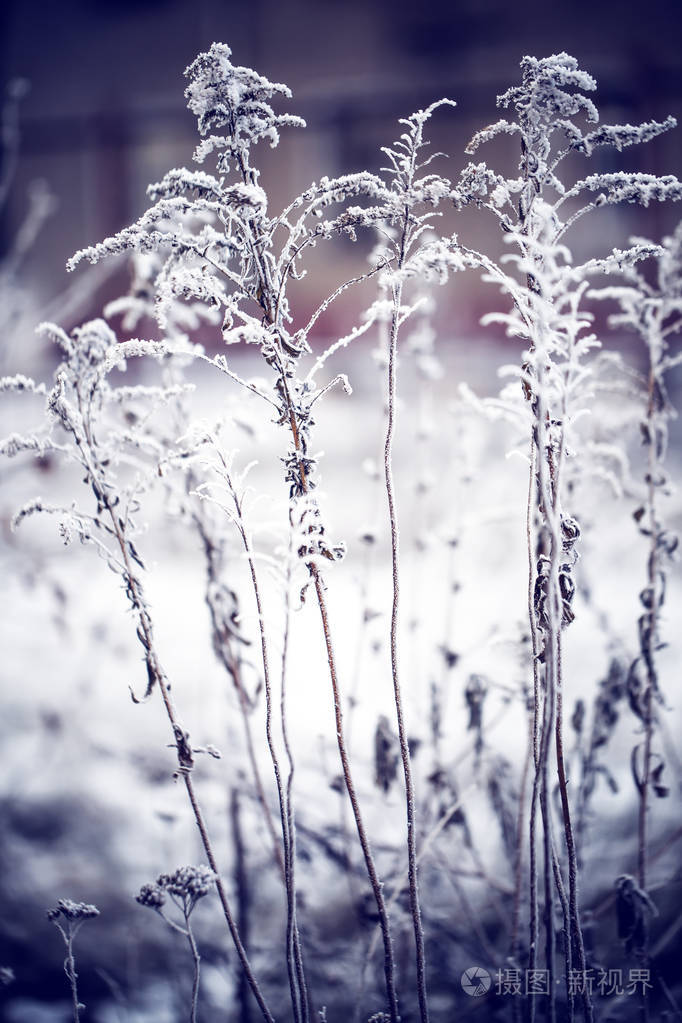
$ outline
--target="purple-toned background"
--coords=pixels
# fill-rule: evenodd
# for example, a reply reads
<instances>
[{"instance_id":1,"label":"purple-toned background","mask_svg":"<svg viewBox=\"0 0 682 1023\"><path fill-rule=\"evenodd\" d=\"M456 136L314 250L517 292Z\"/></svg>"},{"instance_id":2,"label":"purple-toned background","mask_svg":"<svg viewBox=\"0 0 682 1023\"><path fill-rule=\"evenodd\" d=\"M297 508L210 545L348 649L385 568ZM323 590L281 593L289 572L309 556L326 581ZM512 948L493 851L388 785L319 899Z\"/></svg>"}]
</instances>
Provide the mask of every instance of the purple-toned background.
<instances>
[{"instance_id":1,"label":"purple-toned background","mask_svg":"<svg viewBox=\"0 0 682 1023\"><path fill-rule=\"evenodd\" d=\"M291 87L295 96L289 108L307 119L307 131L288 131L278 151L263 151L264 178L274 206L321 175L380 166L379 146L396 137L396 120L446 94L458 102L458 110L433 120L432 138L452 159L438 169L454 178L467 159L462 150L473 132L496 118L495 96L517 81L519 59L527 53L542 57L565 49L599 82L596 98L604 120L636 122L673 114L682 120L682 70L679 50L682 9L676 0L655 0L641 5L603 0L531 0L517 5L501 0L371 0L249 0L149 0L135 3L110 0L65 0L61 3L5 1L0 12L0 81L21 75L31 82L31 92L22 104L21 161L10 207L0 222L0 248L16 227L26 203L25 187L32 178L43 177L60 203L25 269L41 301L53 298L70 283L63 265L72 252L117 230L145 209L145 186L173 166L188 165L196 138L194 120L184 107L182 71L195 55L215 40L229 43L235 60ZM591 162L592 169L629 169L682 174L682 128L620 155L600 150ZM592 220L602 248L621 244L634 232L659 238L676 224L681 211L654 204L645 212L633 208ZM456 307L461 332L470 332L491 297L469 282ZM492 242L497 229L478 218L477 243ZM97 313L106 290L78 315ZM507 149L513 162L514 143L507 139Z\"/></svg>"}]
</instances>

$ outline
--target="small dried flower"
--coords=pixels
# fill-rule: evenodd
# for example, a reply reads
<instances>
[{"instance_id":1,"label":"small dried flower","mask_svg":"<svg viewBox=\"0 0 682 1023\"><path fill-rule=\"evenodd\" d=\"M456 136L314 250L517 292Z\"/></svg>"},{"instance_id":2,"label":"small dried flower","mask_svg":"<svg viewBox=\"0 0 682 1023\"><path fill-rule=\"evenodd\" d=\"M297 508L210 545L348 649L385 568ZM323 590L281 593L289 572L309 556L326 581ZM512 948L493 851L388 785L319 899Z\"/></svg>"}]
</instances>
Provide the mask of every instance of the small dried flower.
<instances>
[{"instance_id":1,"label":"small dried flower","mask_svg":"<svg viewBox=\"0 0 682 1023\"><path fill-rule=\"evenodd\" d=\"M166 898L164 891L157 885L148 883L142 886L139 893L136 897L136 901L141 905L154 909L158 909L165 904Z\"/></svg>"},{"instance_id":2,"label":"small dried flower","mask_svg":"<svg viewBox=\"0 0 682 1023\"><path fill-rule=\"evenodd\" d=\"M210 887L216 879L215 873L206 865L193 866L189 865L177 869L172 875L164 874L160 875L157 881L157 885L168 890L170 894L183 898L187 896L195 901L208 894Z\"/></svg>"},{"instance_id":3,"label":"small dried flower","mask_svg":"<svg viewBox=\"0 0 682 1023\"><path fill-rule=\"evenodd\" d=\"M47 915L49 922L56 922L61 915L66 921L73 922L82 921L86 919L95 917L100 915L100 911L93 904L76 903L71 900L65 899L59 899L57 905L57 907L48 911Z\"/></svg>"}]
</instances>

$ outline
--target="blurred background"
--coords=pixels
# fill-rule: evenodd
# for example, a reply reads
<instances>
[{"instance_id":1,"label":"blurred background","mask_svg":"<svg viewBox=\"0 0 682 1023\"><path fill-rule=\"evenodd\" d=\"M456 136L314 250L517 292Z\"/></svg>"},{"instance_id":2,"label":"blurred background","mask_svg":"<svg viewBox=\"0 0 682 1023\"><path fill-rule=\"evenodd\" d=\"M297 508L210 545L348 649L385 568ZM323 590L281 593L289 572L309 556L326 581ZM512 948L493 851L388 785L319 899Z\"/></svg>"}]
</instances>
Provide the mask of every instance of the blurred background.
<instances>
[{"instance_id":1,"label":"blurred background","mask_svg":"<svg viewBox=\"0 0 682 1023\"><path fill-rule=\"evenodd\" d=\"M285 132L279 150L259 153L273 208L323 174L380 168L380 147L396 138L397 120L445 95L458 101L456 111L441 112L432 123L432 143L451 157L438 168L454 180L467 160L462 150L474 132L497 118L494 98L518 81L520 57L567 51L598 80L596 99L603 121L637 122L673 115L682 121L682 66L679 46L682 10L677 0L650 0L646 5L606 0L529 0L517 5L501 0L251 0L145 0L64 0L58 4L40 0L30 4L5 0L0 9L0 83L24 78L31 86L20 107L20 153L15 183L0 222L0 252L14 235L26 212L28 183L43 178L57 205L24 265L24 282L43 305L76 285L63 268L73 251L117 231L145 210L145 186L174 166L189 165L196 136L194 119L184 106L182 71L199 52L219 40L231 46L234 60L292 88L294 99L279 106L305 117L308 129ZM631 232L659 238L676 224L681 212L671 205L653 203L648 210L605 211L590 221L603 251L624 243ZM621 154L599 149L589 164L592 170L630 169L673 174L682 172L682 129ZM472 280L453 301L456 333L470 333L491 299ZM65 320L97 312L102 299L122 289L110 281L101 295L89 290L91 309L66 308ZM476 239L498 230L479 216ZM573 240L576 245L595 246L584 237ZM514 144L506 140L512 168ZM466 217L455 228L466 233Z\"/></svg>"}]
</instances>

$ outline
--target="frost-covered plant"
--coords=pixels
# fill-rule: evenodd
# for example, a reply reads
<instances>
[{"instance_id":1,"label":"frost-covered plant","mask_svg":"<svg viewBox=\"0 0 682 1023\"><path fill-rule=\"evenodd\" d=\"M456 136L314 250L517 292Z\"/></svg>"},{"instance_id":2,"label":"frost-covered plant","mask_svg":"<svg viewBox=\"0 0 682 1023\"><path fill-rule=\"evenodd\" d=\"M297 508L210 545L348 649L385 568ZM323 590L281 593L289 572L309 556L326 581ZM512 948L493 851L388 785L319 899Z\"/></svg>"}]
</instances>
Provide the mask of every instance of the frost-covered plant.
<instances>
[{"instance_id":1,"label":"frost-covered plant","mask_svg":"<svg viewBox=\"0 0 682 1023\"><path fill-rule=\"evenodd\" d=\"M289 432L288 450L284 459L285 481L289 488L291 524L295 522L303 539L297 554L314 586L320 610L332 687L339 751L345 781L382 928L386 982L391 1018L399 1019L391 936L381 885L360 810L346 749L340 693L322 567L342 557L343 546L329 542L316 496L316 462L310 449L314 405L336 381L349 388L343 376L318 389L314 379L332 353L370 328L371 319L316 358L305 376L300 368L302 358L311 353L308 337L327 308L345 289L368 274L342 284L330 295L326 296L306 323L295 329L287 292L289 282L304 274L303 257L322 239L344 231L354 237L356 230L395 216L396 197L380 179L365 172L320 181L295 198L279 216L271 216L251 150L263 139L276 146L281 126L303 126L300 117L275 114L270 103L274 96L290 96L286 86L273 84L249 69L232 65L230 47L216 43L189 66L186 95L203 140L194 152L196 162L214 159L217 175L177 168L148 190L154 204L138 222L112 238L76 254L68 265L72 268L84 258L94 262L120 251L159 252L164 262L155 282L160 325L166 324L170 304L176 297L197 300L222 312L224 342L256 344L275 378L269 391L238 378L222 354L211 360L217 368L262 397L276 412L277 420ZM332 221L321 218L325 207L368 196L382 209L351 207ZM307 1020L306 1000L299 991L301 1019ZM424 178L425 199L435 186Z\"/></svg>"},{"instance_id":2,"label":"frost-covered plant","mask_svg":"<svg viewBox=\"0 0 682 1023\"><path fill-rule=\"evenodd\" d=\"M213 648L237 689L255 790L282 870L287 902L286 955L293 1023L310 1023L315 1011L303 964L321 956L312 926L299 935L293 757L287 730L286 681L294 596L315 592L326 650L342 773L330 786L348 794L373 894L356 901L366 922L378 920L365 962L383 939L387 1003L377 1017L399 1023L398 973L389 919L394 907L408 904L416 948L416 987L422 1023L428 1018L425 945L418 882L448 880L461 907L461 920L443 922L450 907L433 905L428 919L431 954L451 971L457 950L439 940L468 930L491 963L499 952L492 934L509 934L510 965L521 965L522 876L526 794L530 779L530 969L539 967L538 864L544 856L545 959L549 976L548 1020L557 1019L554 899L562 911L569 1022L575 1018L575 990L583 992L583 1016L592 1019L588 987L571 987L571 976L586 969L577 898L578 845L595 779L607 769L599 757L613 720L608 681L598 695L591 736L574 724L583 769L570 807L562 734L562 639L572 619L579 531L572 484L581 470L578 418L590 399L590 354L597 343L582 305L590 272L623 270L637 289L636 262L659 251L646 241L574 267L565 232L591 210L619 202L681 197L676 179L624 174L591 175L570 186L561 180L564 158L589 156L598 145L626 146L658 135L673 122L591 128L597 110L585 95L595 84L567 55L523 61L523 83L499 99L516 114L476 135L471 149L501 134L520 136L520 175L510 180L480 164L468 164L457 185L430 171L424 136L428 121L446 99L405 119L402 137L384 151L389 163L378 177L367 172L318 181L273 215L256 164L257 142L277 145L280 128L302 126L299 118L274 113L273 102L289 90L231 62L230 48L216 43L188 67L187 98L202 137L194 159L211 170L174 169L149 190L151 207L137 223L74 256L69 266L119 253L134 254L133 294L110 305L104 315L123 315L123 329L136 330L143 316L156 315L163 340L119 343L107 324L95 320L70 336L53 326L46 331L65 353L52 390L21 376L2 379L0 388L47 397L51 429L5 439L0 452L60 455L73 463L89 488L92 500L56 507L38 499L20 510L16 521L41 510L58 516L62 539L93 545L122 581L144 653L149 696L158 689L171 725L179 780L186 788L210 868L187 868L143 887L137 900L163 914L169 899L177 904L185 926L165 918L189 940L195 967L191 1012L196 1017L200 961L188 919L198 898L214 882L243 967L237 1000L246 1017L250 985L265 1020L273 1020L243 951L248 927L246 868L235 788L232 815L240 936L231 913L194 787L192 770L198 750L180 721L161 665L146 590L140 503L152 485L167 487L168 506L198 535L204 553ZM521 423L530 454L528 505L528 599L534 690L528 717L529 740L520 787L515 785L510 763L487 739L490 680L468 669L462 682L472 741L445 762L444 692L458 673L449 610L437 654L444 679L431 685L432 791L420 835L399 668L401 577L393 447L399 416L397 358L411 348L419 372L428 377L435 365L424 283L444 283L451 272L480 265L514 303L511 313L496 316L526 349L497 408ZM391 668L397 724L380 707L374 741L376 783L393 791L401 764L406 788L407 849L381 849L395 860L385 891L378 874L353 779L327 597L327 571L345 552L331 536L319 492L314 420L329 389L347 378L326 376L328 361L378 325L384 336L379 368L387 374L383 468L392 556ZM201 358L274 416L287 445L283 461L287 511L273 531L286 539L268 558L255 542L245 484L224 425L192 424L185 368ZM368 229L380 237L367 269L323 297L313 314L300 317L291 285L308 271L314 246ZM500 261L437 234L434 220L447 200L486 209L498 220L510 250ZM373 276L381 292L358 327L315 353L313 338L335 298ZM514 888L493 875L474 844L476 821L467 803L471 788L487 794L507 864L513 865ZM282 837L275 832L251 732L249 672L263 679L265 730L276 782ZM631 700L646 714L645 637L655 666L663 578L659 563L640 623L640 655L630 675ZM267 380L242 379L224 352L212 357L192 340L216 326L224 343L256 346ZM349 856L344 828L316 833L303 822L301 843L312 838L335 865L347 870L352 900L363 870ZM139 355L159 362L162 387L113 386L113 372ZM644 742L633 762L642 807L642 778L662 789L659 765ZM463 876L482 882L497 925L494 932L462 887ZM252 603L261 656L255 665L245 652L244 608ZM236 535L250 595L238 594L231 531ZM259 567L265 562L283 604L275 615ZM466 789L453 770L465 755L473 758L474 783ZM349 989L343 956L326 980ZM347 995L365 1019L363 978ZM618 891L636 909L645 903L630 885ZM654 506L637 518L643 528L660 521ZM663 435L655 416L647 426L649 445ZM565 859L555 838L558 819L565 835ZM371 551L379 532L371 529L362 540ZM453 843L467 860L453 867ZM527 702L531 675L518 689ZM538 852L538 818L543 824L542 852ZM448 526L449 556L457 542ZM366 606L365 619L382 617Z\"/></svg>"},{"instance_id":3,"label":"frost-covered plant","mask_svg":"<svg viewBox=\"0 0 682 1023\"><path fill-rule=\"evenodd\" d=\"M467 165L453 194L458 208L471 204L491 212L518 253L512 258L518 272L511 274L501 264L480 256L490 278L498 281L514 302L513 312L504 318L509 332L527 342L520 377L531 427L531 446L528 533L529 575L529 615L533 645L535 720L533 734L535 773L530 829L531 887L530 969L535 967L537 950L535 843L535 806L540 802L544 830L546 961L553 977L552 874L564 912L565 953L568 978L574 957L581 972L586 966L578 906L577 861L563 752L561 632L572 619L571 602L574 586L571 576L580 531L576 521L565 509L564 466L571 422L579 410L574 399L585 391L586 371L582 363L596 339L585 333L590 319L579 309L586 285L580 282L587 273L628 267L652 253L651 245L639 242L630 249L571 268L571 253L562 243L567 231L580 219L603 205L682 198L682 185L676 178L623 172L591 175L567 185L560 174L562 162L574 152L589 157L598 146L621 148L651 139L674 126L674 119L640 125L607 125L589 129L599 121L597 107L586 94L597 87L594 79L579 68L576 59L563 53L542 59L525 57L522 62L522 82L498 97L498 106L514 109L514 119L501 119L475 135L466 150L470 154L502 134L518 136L520 145L519 177L506 178L482 163ZM547 761L553 736L568 868L567 894L551 836ZM584 1018L593 1016L589 992L582 992ZM569 1014L573 1018L573 992L567 987Z\"/></svg>"},{"instance_id":4,"label":"frost-covered plant","mask_svg":"<svg viewBox=\"0 0 682 1023\"><path fill-rule=\"evenodd\" d=\"M55 908L47 911L47 919L56 926L63 938L67 951L67 955L64 964L64 970L69 981L71 989L73 1014L74 1023L79 1023L81 1010L85 1009L85 1005L79 1001L77 986L77 976L73 947L74 939L85 921L99 916L100 911L93 904L76 903L68 899L59 899Z\"/></svg>"},{"instance_id":5,"label":"frost-covered plant","mask_svg":"<svg viewBox=\"0 0 682 1023\"><path fill-rule=\"evenodd\" d=\"M155 883L143 885L136 899L139 904L152 909L159 914L169 927L186 938L189 944L193 962L193 980L190 1013L190 1023L196 1023L200 976L200 957L191 922L191 916L199 900L207 895L218 876L206 865L186 866L175 870L173 874L161 874ZM168 896L181 913L184 925L179 924L163 910Z\"/></svg>"},{"instance_id":6,"label":"frost-covered plant","mask_svg":"<svg viewBox=\"0 0 682 1023\"><path fill-rule=\"evenodd\" d=\"M137 546L142 528L138 520L141 497L159 475L170 468L170 454L147 425L147 418L177 396L178 387L112 386L110 375L114 369L125 369L127 359L143 356L162 357L168 349L164 343L132 340L121 344L104 320L94 320L68 335L57 326L44 324L41 331L62 350L63 360L55 374L55 383L47 395L47 423L42 432L31 437L13 436L0 445L4 454L55 452L77 465L92 496L92 508L75 503L68 507L48 505L39 497L22 507L14 517L14 525L37 512L54 514L59 520L59 530L65 545L76 539L95 548L111 570L119 576L137 624L137 637L143 649L147 678L143 700L158 689L171 727L177 762L177 777L183 781L208 861L216 876L216 885L225 918L248 981L265 1019L272 1020L242 944L216 860L192 776L197 752L220 756L213 747L195 748L180 720L157 649L153 622L145 591L145 565ZM45 394L47 388L23 377L4 378L1 388ZM141 700L130 690L135 703Z\"/></svg>"},{"instance_id":7,"label":"frost-covered plant","mask_svg":"<svg viewBox=\"0 0 682 1023\"><path fill-rule=\"evenodd\" d=\"M274 857L283 875L284 867L280 843L275 828L256 755L251 718L257 698L248 692L243 653L248 644L240 624L239 596L230 582L230 568L224 526L224 513L209 502L196 500L191 496L203 482L197 459L188 456L178 460L169 485L169 498L174 511L199 538L206 565L205 601L209 611L214 653L234 686L244 730L245 743L255 791L273 847ZM216 323L216 311L198 301L188 302L175 298L169 302L165 317L164 337L170 349L162 362L162 378L166 386L176 388L176 395L170 406L172 433L158 437L172 451L176 437L183 437L191 427L192 417L184 384L188 365L203 350L189 338L203 325ZM120 316L122 329L135 332L145 320L153 321L155 316L155 280L163 265L158 252L132 254L132 277L129 293L107 304L104 311L107 318Z\"/></svg>"},{"instance_id":8,"label":"frost-covered plant","mask_svg":"<svg viewBox=\"0 0 682 1023\"><path fill-rule=\"evenodd\" d=\"M209 453L204 455L204 467L208 470L207 479L196 491L202 502L219 510L234 524L247 559L252 592L256 608L260 641L262 675L266 709L266 740L274 772L279 806L284 855L282 860L279 843L277 847L287 898L286 954L292 1005L296 1018L308 1019L308 992L298 920L296 877L296 819L293 795L295 766L287 722L286 679L288 664L292 582L300 544L305 543L307 532L304 523L301 537L297 537L293 521L289 539L289 548L284 554L284 570L279 572L272 567L278 577L284 596L285 617L282 646L279 708L281 733L288 764L286 781L281 766L273 729L275 701L274 680L262 584L260 580L253 540L247 522L245 507L247 489L245 481L251 466L236 474L231 461L222 452L219 436L208 433L203 442Z\"/></svg>"},{"instance_id":9,"label":"frost-covered plant","mask_svg":"<svg viewBox=\"0 0 682 1023\"><path fill-rule=\"evenodd\" d=\"M404 303L403 294L406 283L435 279L444 284L450 271L465 269L465 262L457 250L455 238L447 241L427 235L437 205L450 193L451 183L438 174L424 172L438 154L424 155L423 151L428 144L424 137L425 126L438 108L453 102L443 99L401 121L406 130L392 147L382 148L389 161L386 171L389 183L371 210L348 211L338 220L342 229L350 231L373 220L379 233L378 257L385 267L380 276L380 285L389 305L387 384L387 424L384 451L384 473L391 540L393 590L390 635L391 668L401 757L406 793L408 870L410 902L416 948L417 981L420 1015L423 1023L428 1019L424 938L418 890L415 802L415 794L399 673L398 638L400 595L399 531L393 477L393 445L395 428L398 343L401 327L424 302L423 297L411 306Z\"/></svg>"},{"instance_id":10,"label":"frost-covered plant","mask_svg":"<svg viewBox=\"0 0 682 1023\"><path fill-rule=\"evenodd\" d=\"M659 675L659 652L662 646L661 617L665 601L667 569L679 546L679 537L666 525L663 509L670 487L666 465L669 421L675 414L668 395L667 378L670 371L682 361L682 352L671 350L671 339L682 330L682 227L681 223L672 236L665 239L654 255L656 273L653 281L639 267L630 267L623 271L623 284L592 290L591 297L618 302L620 311L609 316L610 326L636 332L644 344L647 364L640 388L645 410L640 423L641 440L647 452L644 479L644 499L632 513L639 532L647 543L646 582L639 596L642 612L638 620L639 651L630 668L626 685L630 707L641 724L645 738L632 749L632 772L639 799L638 830L638 886L645 893L647 888L648 824L650 793L662 798L669 793L662 775L666 764L663 755L654 748L658 709L664 702Z\"/></svg>"}]
</instances>

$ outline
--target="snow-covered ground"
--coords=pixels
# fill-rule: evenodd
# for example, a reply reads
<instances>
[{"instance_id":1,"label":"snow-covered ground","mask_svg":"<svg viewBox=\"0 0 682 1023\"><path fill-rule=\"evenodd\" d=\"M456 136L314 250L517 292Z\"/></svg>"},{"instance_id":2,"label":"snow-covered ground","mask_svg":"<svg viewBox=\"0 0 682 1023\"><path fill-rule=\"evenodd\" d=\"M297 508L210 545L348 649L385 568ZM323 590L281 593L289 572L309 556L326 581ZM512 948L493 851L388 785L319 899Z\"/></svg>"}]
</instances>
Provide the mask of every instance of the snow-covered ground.
<instances>
[{"instance_id":1,"label":"snow-covered ground","mask_svg":"<svg viewBox=\"0 0 682 1023\"><path fill-rule=\"evenodd\" d=\"M54 1019L68 1018L59 942L43 912L61 896L98 904L103 915L83 930L81 977L96 1021L180 1019L174 993L163 986L163 955L184 961L159 921L132 900L140 885L183 863L204 861L180 784L173 780L174 757L160 699L135 706L128 691L143 692L147 673L120 581L90 549L61 546L53 520L34 518L3 538L0 636L2 689L3 923L6 962L18 979L7 991L6 1020L41 1020L41 999ZM507 423L491 422L460 400L457 384L466 379L478 394L495 394L498 348L457 345L440 353L446 372L432 384L417 383L409 357L401 366L401 402L395 463L402 546L400 664L417 779L425 920L441 943L451 923L453 947L443 953L435 998L445 1018L463 1000L458 975L474 956L458 888L464 883L471 911L488 941L488 969L504 968L514 866L505 856L499 815L490 799L490 778L497 778L507 810L513 811L528 745L522 687L528 687L526 508L528 466ZM405 877L404 805L399 778L384 791L375 781L375 733L382 714L395 732L388 643L391 591L385 496L374 471L382 455L384 421L380 374L364 349L349 360L353 397L333 393L321 403L315 435L321 470L320 501L328 537L347 542L347 558L326 573L330 614L356 779L370 834L389 893ZM236 847L229 793L241 797L254 963L271 987L275 1006L284 998L283 899L253 788L236 691L212 652L201 544L152 497L146 510L148 529L139 546L150 568L147 583L159 648L183 722L196 746L215 746L223 757L197 756L196 782L225 873L232 883ZM366 898L360 869L348 881L339 865L345 855L361 864L349 811L341 794L331 693L318 608L311 587L304 603L293 611L287 686L288 724L296 766L294 793L299 823L301 918L318 1008L329 1002L344 1020L365 946L351 899ZM580 777L571 716L579 698L590 708L613 655L632 660L637 648L638 593L644 584L646 548L632 521L633 497L616 498L602 481L576 488L576 513L584 528L574 622L566 632L564 654L566 737L570 772ZM594 914L597 953L614 926L611 893L617 875L635 872L636 806L629 752L640 738L637 722L622 698L617 725L604 756L617 791L598 781L583 847L582 903ZM236 466L259 460L249 478L257 495L251 521L259 551L273 663L279 664L283 618L281 593L264 556L279 557L288 493L281 479L282 432L267 422L255 432L235 430ZM679 573L669 579L659 670L667 700L660 740L672 794L651 807L652 846L657 847L676 827L680 773L673 749L682 721L676 684L682 599ZM52 466L32 471L8 462L2 466L2 512L5 528L12 510L34 494L69 503L79 479ZM197 930L206 943L205 1011L234 996L218 920L202 905ZM250 690L256 690L260 677L255 608L235 530L230 586L240 593L242 629L252 642L245 655ZM273 814L277 813L261 691L251 718L258 759ZM202 373L194 410L207 420L221 413L224 385ZM473 675L481 678L486 691L479 745L464 694ZM2 434L39 418L40 399L8 404ZM661 884L669 894L673 848L652 864L652 896ZM460 797L468 832L459 819L438 834L438 815ZM400 950L409 958L409 926L400 901L396 911ZM665 513L671 526L680 525L680 502L672 496ZM435 691L439 737L432 739Z\"/></svg>"}]
</instances>

